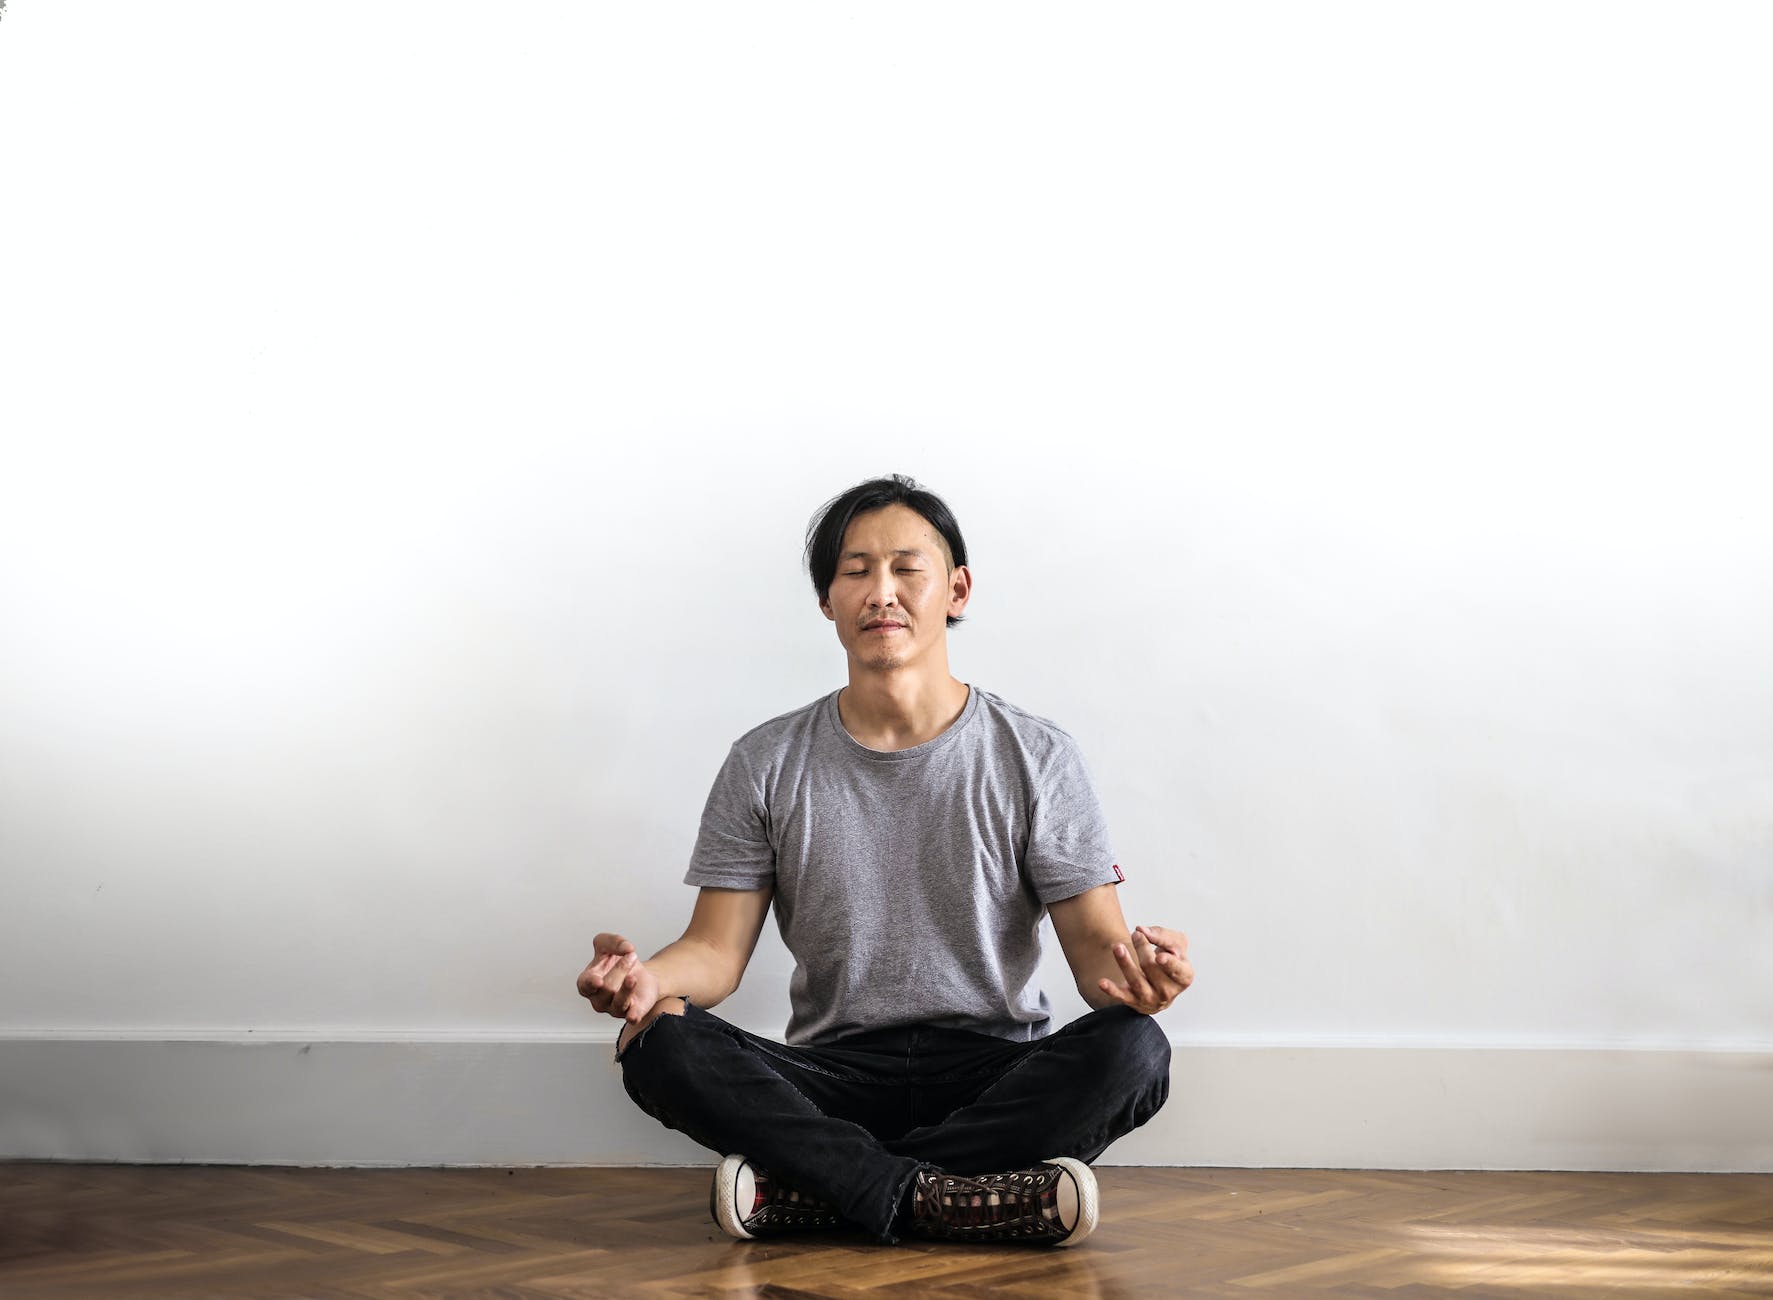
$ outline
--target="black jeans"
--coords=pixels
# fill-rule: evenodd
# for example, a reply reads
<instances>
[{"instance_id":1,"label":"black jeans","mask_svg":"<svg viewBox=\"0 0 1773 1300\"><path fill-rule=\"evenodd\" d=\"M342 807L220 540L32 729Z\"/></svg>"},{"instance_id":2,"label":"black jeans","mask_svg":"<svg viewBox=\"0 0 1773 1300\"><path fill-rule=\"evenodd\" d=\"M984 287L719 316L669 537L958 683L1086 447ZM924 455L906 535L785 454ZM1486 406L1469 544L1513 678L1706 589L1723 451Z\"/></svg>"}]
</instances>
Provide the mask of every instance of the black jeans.
<instances>
[{"instance_id":1,"label":"black jeans","mask_svg":"<svg viewBox=\"0 0 1773 1300\"><path fill-rule=\"evenodd\" d=\"M973 1174L1025 1168L1058 1155L1092 1162L1111 1142L1154 1116L1168 1096L1170 1051L1166 1036L1152 1018L1119 1006L1091 1012L1046 1037L1020 1043L953 1028L906 1027L851 1035L826 1045L796 1048L758 1037L690 1003L682 1016L662 1014L617 1054L629 1096L651 1117L721 1155L741 1153L790 1186L827 1203L882 1242L896 1242L906 1187L919 1168Z\"/></svg>"}]
</instances>

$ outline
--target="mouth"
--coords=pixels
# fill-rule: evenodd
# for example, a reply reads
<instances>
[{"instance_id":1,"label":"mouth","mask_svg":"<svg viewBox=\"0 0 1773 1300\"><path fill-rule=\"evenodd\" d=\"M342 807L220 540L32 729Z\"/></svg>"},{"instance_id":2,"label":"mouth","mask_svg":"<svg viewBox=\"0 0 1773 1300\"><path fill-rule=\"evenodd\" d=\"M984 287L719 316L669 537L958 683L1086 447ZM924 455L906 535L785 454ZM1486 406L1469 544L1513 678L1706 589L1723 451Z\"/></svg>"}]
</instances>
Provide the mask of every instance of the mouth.
<instances>
[{"instance_id":1,"label":"mouth","mask_svg":"<svg viewBox=\"0 0 1773 1300\"><path fill-rule=\"evenodd\" d=\"M904 630L904 625L890 622L868 624L863 630L867 632L889 632L899 630Z\"/></svg>"}]
</instances>

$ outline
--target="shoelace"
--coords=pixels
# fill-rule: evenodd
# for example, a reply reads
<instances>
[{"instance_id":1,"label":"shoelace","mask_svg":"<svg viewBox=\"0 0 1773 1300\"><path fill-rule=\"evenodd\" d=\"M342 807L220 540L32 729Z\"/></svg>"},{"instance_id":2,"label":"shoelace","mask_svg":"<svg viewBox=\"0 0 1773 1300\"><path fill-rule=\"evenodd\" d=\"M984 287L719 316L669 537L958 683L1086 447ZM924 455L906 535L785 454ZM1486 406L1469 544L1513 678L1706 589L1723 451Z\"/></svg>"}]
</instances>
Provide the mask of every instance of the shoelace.
<instances>
[{"instance_id":1,"label":"shoelace","mask_svg":"<svg viewBox=\"0 0 1773 1300\"><path fill-rule=\"evenodd\" d=\"M753 1167L754 1197L750 1213L744 1215L747 1227L829 1226L840 1222L840 1217L834 1209L825 1203L783 1184L767 1173Z\"/></svg>"},{"instance_id":2,"label":"shoelace","mask_svg":"<svg viewBox=\"0 0 1773 1300\"><path fill-rule=\"evenodd\" d=\"M1062 1169L1050 1166L999 1174L964 1176L941 1173L919 1173L914 1208L916 1223L929 1230L979 1236L1062 1236L1066 1230L1060 1221L1055 1190Z\"/></svg>"}]
</instances>

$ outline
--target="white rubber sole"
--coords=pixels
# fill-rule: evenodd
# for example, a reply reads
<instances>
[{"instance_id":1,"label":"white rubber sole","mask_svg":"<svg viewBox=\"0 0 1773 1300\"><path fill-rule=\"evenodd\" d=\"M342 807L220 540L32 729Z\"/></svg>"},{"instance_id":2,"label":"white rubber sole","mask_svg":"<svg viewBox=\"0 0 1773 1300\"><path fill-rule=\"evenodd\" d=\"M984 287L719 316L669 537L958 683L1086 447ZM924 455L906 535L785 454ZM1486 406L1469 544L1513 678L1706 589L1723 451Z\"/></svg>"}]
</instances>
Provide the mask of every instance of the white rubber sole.
<instances>
[{"instance_id":1,"label":"white rubber sole","mask_svg":"<svg viewBox=\"0 0 1773 1300\"><path fill-rule=\"evenodd\" d=\"M754 1197L754 1187L746 1158L740 1155L729 1155L721 1163L717 1170L711 1194L711 1209L718 1224L730 1236L743 1241L755 1238L739 1220L737 1208L740 1204L749 1204Z\"/></svg>"},{"instance_id":2,"label":"white rubber sole","mask_svg":"<svg viewBox=\"0 0 1773 1300\"><path fill-rule=\"evenodd\" d=\"M1055 1243L1055 1248L1069 1247L1080 1243L1094 1231L1099 1220L1099 1196L1097 1184L1092 1171L1085 1163L1072 1158L1058 1157L1047 1159L1043 1163L1063 1168L1070 1176L1076 1192L1076 1217L1070 1233L1061 1241ZM1066 1194L1061 1182L1060 1191L1062 1202Z\"/></svg>"}]
</instances>

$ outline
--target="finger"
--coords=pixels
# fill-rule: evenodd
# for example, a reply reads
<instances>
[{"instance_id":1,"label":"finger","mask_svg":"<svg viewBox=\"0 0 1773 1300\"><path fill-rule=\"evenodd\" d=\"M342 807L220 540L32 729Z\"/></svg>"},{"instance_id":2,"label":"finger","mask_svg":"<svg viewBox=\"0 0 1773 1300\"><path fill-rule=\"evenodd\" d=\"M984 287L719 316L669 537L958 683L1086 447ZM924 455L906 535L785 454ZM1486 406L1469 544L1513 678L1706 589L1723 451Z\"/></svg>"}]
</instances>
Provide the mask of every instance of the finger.
<instances>
[{"instance_id":1,"label":"finger","mask_svg":"<svg viewBox=\"0 0 1773 1300\"><path fill-rule=\"evenodd\" d=\"M630 954L613 959L600 982L613 997L621 997L622 986L628 982L635 969L635 956Z\"/></svg>"},{"instance_id":2,"label":"finger","mask_svg":"<svg viewBox=\"0 0 1773 1300\"><path fill-rule=\"evenodd\" d=\"M1186 960L1168 952L1160 952L1155 963L1167 978L1185 986L1191 974L1191 969Z\"/></svg>"},{"instance_id":3,"label":"finger","mask_svg":"<svg viewBox=\"0 0 1773 1300\"><path fill-rule=\"evenodd\" d=\"M1165 978L1161 961L1166 954L1166 950L1153 944L1149 940L1141 941L1136 939L1140 967L1148 980L1154 983Z\"/></svg>"},{"instance_id":4,"label":"finger","mask_svg":"<svg viewBox=\"0 0 1773 1300\"><path fill-rule=\"evenodd\" d=\"M1154 969L1153 978L1151 982L1151 998L1160 1008L1169 1006L1182 992L1185 986L1166 972Z\"/></svg>"},{"instance_id":5,"label":"finger","mask_svg":"<svg viewBox=\"0 0 1773 1300\"><path fill-rule=\"evenodd\" d=\"M630 970L616 988L614 1001L612 1007L612 1014L626 1017L633 1000L634 993L639 981L637 972Z\"/></svg>"},{"instance_id":6,"label":"finger","mask_svg":"<svg viewBox=\"0 0 1773 1300\"><path fill-rule=\"evenodd\" d=\"M636 955L631 954L624 958L626 972L622 980L621 987L625 1006L631 1005L638 991L652 986L651 972L641 963Z\"/></svg>"},{"instance_id":7,"label":"finger","mask_svg":"<svg viewBox=\"0 0 1773 1300\"><path fill-rule=\"evenodd\" d=\"M1187 938L1185 934L1157 926L1141 926L1136 933L1142 933L1155 947L1181 955L1185 954L1187 946Z\"/></svg>"},{"instance_id":8,"label":"finger","mask_svg":"<svg viewBox=\"0 0 1773 1300\"><path fill-rule=\"evenodd\" d=\"M606 932L597 934L594 940L594 951L598 954L612 953L618 955L629 953L635 951L633 943L619 934Z\"/></svg>"},{"instance_id":9,"label":"finger","mask_svg":"<svg viewBox=\"0 0 1773 1300\"><path fill-rule=\"evenodd\" d=\"M1137 1002L1126 989L1105 978L1099 981L1099 987L1119 1004L1136 1008Z\"/></svg>"},{"instance_id":10,"label":"finger","mask_svg":"<svg viewBox=\"0 0 1773 1300\"><path fill-rule=\"evenodd\" d=\"M1166 929L1161 926L1139 926L1153 946L1173 952L1188 944L1188 937L1176 929Z\"/></svg>"},{"instance_id":11,"label":"finger","mask_svg":"<svg viewBox=\"0 0 1773 1300\"><path fill-rule=\"evenodd\" d=\"M637 989L631 1000L625 1018L628 1022L638 1024L646 1017L658 1000L651 989Z\"/></svg>"},{"instance_id":12,"label":"finger","mask_svg":"<svg viewBox=\"0 0 1773 1300\"><path fill-rule=\"evenodd\" d=\"M1172 1004L1186 992L1192 982L1192 976L1187 975L1178 979L1166 978L1159 992L1166 1006Z\"/></svg>"},{"instance_id":13,"label":"finger","mask_svg":"<svg viewBox=\"0 0 1773 1300\"><path fill-rule=\"evenodd\" d=\"M594 965L601 968L601 973L605 974L631 964L638 958L631 945L626 953L616 952L609 952L598 958Z\"/></svg>"},{"instance_id":14,"label":"finger","mask_svg":"<svg viewBox=\"0 0 1773 1300\"><path fill-rule=\"evenodd\" d=\"M1115 944L1114 955L1127 979L1127 988L1135 999L1143 999L1149 994L1149 986L1144 974L1133 954L1125 944Z\"/></svg>"},{"instance_id":15,"label":"finger","mask_svg":"<svg viewBox=\"0 0 1773 1300\"><path fill-rule=\"evenodd\" d=\"M1130 944L1118 943L1113 946L1113 954L1122 971L1127 975L1129 988L1136 994L1138 990L1138 984L1143 981L1143 972L1136 952Z\"/></svg>"},{"instance_id":16,"label":"finger","mask_svg":"<svg viewBox=\"0 0 1773 1300\"><path fill-rule=\"evenodd\" d=\"M1161 950L1144 937L1136 930L1133 937L1133 949L1134 955L1142 969L1148 973Z\"/></svg>"}]
</instances>

